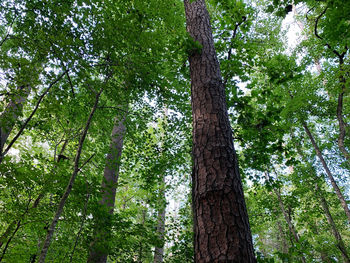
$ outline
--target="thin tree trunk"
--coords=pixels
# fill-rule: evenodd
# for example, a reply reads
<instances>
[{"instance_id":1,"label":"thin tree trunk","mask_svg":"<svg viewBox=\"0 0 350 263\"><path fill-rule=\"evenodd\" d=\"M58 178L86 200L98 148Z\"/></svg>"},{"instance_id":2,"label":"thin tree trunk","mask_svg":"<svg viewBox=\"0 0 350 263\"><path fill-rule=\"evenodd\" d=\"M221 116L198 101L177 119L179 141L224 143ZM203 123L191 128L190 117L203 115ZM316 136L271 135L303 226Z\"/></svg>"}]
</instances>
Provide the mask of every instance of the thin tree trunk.
<instances>
[{"instance_id":1,"label":"thin tree trunk","mask_svg":"<svg viewBox=\"0 0 350 263\"><path fill-rule=\"evenodd\" d=\"M18 94L14 95L14 97L8 104L3 112L0 117L0 163L1 161L3 156L3 152L5 144L10 134L14 127L16 122L21 114L22 114L23 106L31 90L30 86L22 86L17 89Z\"/></svg>"},{"instance_id":2,"label":"thin tree trunk","mask_svg":"<svg viewBox=\"0 0 350 263\"><path fill-rule=\"evenodd\" d=\"M102 198L100 202L102 210L102 216L101 214L96 217L93 242L90 246L87 262L104 263L107 261L108 253L108 239L111 229L111 217L113 213L115 202L116 190L119 174L120 165L123 143L126 130L125 124L126 114L126 112L116 119L116 123L113 128L111 138L112 136L109 152L107 155L102 184L101 191Z\"/></svg>"},{"instance_id":3,"label":"thin tree trunk","mask_svg":"<svg viewBox=\"0 0 350 263\"><path fill-rule=\"evenodd\" d=\"M300 243L299 236L290 217L289 216L285 208L283 201L279 192L275 187L274 189L273 189L277 197L279 204L281 210L286 221L288 225L288 227L293 236L296 243ZM301 255L301 261L304 263L306 263L306 259L305 259L304 255Z\"/></svg>"},{"instance_id":4,"label":"thin tree trunk","mask_svg":"<svg viewBox=\"0 0 350 263\"><path fill-rule=\"evenodd\" d=\"M163 179L162 186L160 190L159 202L161 203L161 207L159 208L158 215L157 229L156 231L158 235L158 238L162 241L162 245L160 246L155 247L154 258L154 263L161 263L163 262L164 250L164 244L163 239L164 241L165 225L165 221L166 205L165 188L164 190L165 182L165 177L163 174L162 179Z\"/></svg>"},{"instance_id":5,"label":"thin tree trunk","mask_svg":"<svg viewBox=\"0 0 350 263\"><path fill-rule=\"evenodd\" d=\"M26 209L22 215L18 218L12 221L8 226L5 232L1 235L0 240L0 249L4 243L9 237L15 226L17 225L21 226L21 223L30 210L36 208L39 204L39 203L44 196L44 195L42 192L35 200L31 208L32 209ZM19 229L15 230L17 232L18 230Z\"/></svg>"},{"instance_id":6,"label":"thin tree trunk","mask_svg":"<svg viewBox=\"0 0 350 263\"><path fill-rule=\"evenodd\" d=\"M349 163L350 163L350 154L346 149L344 144L344 140L346 135L346 129L348 124L344 121L343 114L343 103L344 95L346 91L346 80L344 76L344 61L343 56L340 56L339 59L340 77L341 91L338 96L338 100L337 109L336 113L339 125L339 129L338 146L340 150Z\"/></svg>"},{"instance_id":7,"label":"thin tree trunk","mask_svg":"<svg viewBox=\"0 0 350 263\"><path fill-rule=\"evenodd\" d=\"M9 142L5 150L2 149L3 145L1 145L0 152L0 163L1 163L4 157L9 151L13 145L21 135L27 126L28 124L35 114L39 107L41 102L46 95L55 84L59 82L62 77L68 72L66 71L62 73L51 83L50 84L39 98L33 110L12 140ZM4 136L1 134L5 131L0 130L0 137ZM1 120L2 123L0 123L1 127L4 120ZM8 136L7 134L7 137L5 136L7 140ZM28 91L28 95L29 93L31 91ZM11 129L11 131L13 127L12 125ZM23 105L20 106L23 107Z\"/></svg>"},{"instance_id":8,"label":"thin tree trunk","mask_svg":"<svg viewBox=\"0 0 350 263\"><path fill-rule=\"evenodd\" d=\"M288 245L286 241L285 233L284 233L280 220L277 220L277 224L280 235L282 242L281 247L282 245L282 252L285 254L289 253L288 252Z\"/></svg>"},{"instance_id":9,"label":"thin tree trunk","mask_svg":"<svg viewBox=\"0 0 350 263\"><path fill-rule=\"evenodd\" d=\"M338 230L331 214L329 210L328 204L324 197L320 188L316 182L315 187L316 192L319 196L321 206L324 212L328 222L331 227L333 236L334 236L337 241L337 246L339 249L342 255L343 259L345 263L349 263L349 257L346 250L345 245L340 234Z\"/></svg>"},{"instance_id":10,"label":"thin tree trunk","mask_svg":"<svg viewBox=\"0 0 350 263\"><path fill-rule=\"evenodd\" d=\"M76 238L70 257L70 263L73 262L73 258L75 251L76 248L78 244L79 240L80 237L83 230L84 224L86 220L87 215L87 211L89 199L90 198L89 185L87 180L86 182L86 186L87 190L85 203L84 208L82 212L82 218L79 231L78 232L76 236Z\"/></svg>"},{"instance_id":11,"label":"thin tree trunk","mask_svg":"<svg viewBox=\"0 0 350 263\"><path fill-rule=\"evenodd\" d=\"M2 261L6 253L8 247L12 239L15 235L19 229L21 225L21 221L19 220L17 223L17 225L14 231L7 241L1 256L0 258L0 262Z\"/></svg>"},{"instance_id":12,"label":"thin tree trunk","mask_svg":"<svg viewBox=\"0 0 350 263\"><path fill-rule=\"evenodd\" d=\"M280 193L274 186L273 190L278 200L279 205L286 222L288 222L287 223L289 230L293 237L295 242L298 243L300 243L300 239L298 234L295 228L290 216L286 210ZM303 254L301 254L301 261L304 263L306 263L306 260ZM268 173L265 173L265 176L268 181L270 180L270 177ZM277 174L275 170L276 176ZM293 245L293 242L292 243Z\"/></svg>"},{"instance_id":13,"label":"thin tree trunk","mask_svg":"<svg viewBox=\"0 0 350 263\"><path fill-rule=\"evenodd\" d=\"M274 189L273 189L275 193L279 203L280 208L286 221L288 225L288 227L294 238L295 242L299 243L299 236L296 230L295 229L294 225L291 220L286 210L285 209L283 201L279 192L275 187Z\"/></svg>"},{"instance_id":14,"label":"thin tree trunk","mask_svg":"<svg viewBox=\"0 0 350 263\"><path fill-rule=\"evenodd\" d=\"M159 188L159 190L158 201L160 206L158 211L157 220L158 218L157 226L157 230L156 230L158 237L161 241L161 245L155 247L154 256L154 263L161 263L163 262L164 252L164 242L165 224L166 204L165 185L166 187L165 174L165 170L167 169L163 169L162 168L163 172L160 176L161 178L161 184ZM165 106L164 110L163 117L162 125L163 123L162 131L160 137L161 146L160 153L161 154L163 153L165 140L165 132L167 125L168 110ZM159 158L163 158L165 157L161 157Z\"/></svg>"},{"instance_id":15,"label":"thin tree trunk","mask_svg":"<svg viewBox=\"0 0 350 263\"><path fill-rule=\"evenodd\" d=\"M350 222L350 211L345 199L345 198L337 184L330 170L329 169L327 164L323 157L322 153L312 135L306 123L304 121L303 126L315 150L316 154L321 162L323 167L326 172L327 175L338 198L345 212L349 222Z\"/></svg>"},{"instance_id":16,"label":"thin tree trunk","mask_svg":"<svg viewBox=\"0 0 350 263\"><path fill-rule=\"evenodd\" d=\"M100 96L103 90L101 89L96 95L95 102L93 107L90 113L78 145L78 147L74 162L74 170L65 191L59 203L57 210L49 227L48 232L41 251L40 257L38 263L44 263L56 226L61 215L67 199L72 189L75 180L78 173L80 169L79 166L81 154L84 142L87 135L90 124L93 116L97 108Z\"/></svg>"},{"instance_id":17,"label":"thin tree trunk","mask_svg":"<svg viewBox=\"0 0 350 263\"><path fill-rule=\"evenodd\" d=\"M225 90L215 49L210 22L205 0L184 0L188 35L202 47L189 50L189 55L191 82L191 91L193 126L193 193L194 235L194 254L195 262L256 262L254 253L251 233L241 180L238 167L238 162L233 143L232 133L227 111Z\"/></svg>"},{"instance_id":18,"label":"thin tree trunk","mask_svg":"<svg viewBox=\"0 0 350 263\"><path fill-rule=\"evenodd\" d=\"M19 219L16 219L11 222L4 233L0 236L0 248L1 248L3 244L7 239L12 231L14 227L14 226L19 224L21 227L22 223L21 222L23 221L29 212L33 209L37 208L39 204L45 195L44 191L42 191L34 201L33 205L32 205L31 209L26 209L26 211L21 215ZM61 148L59 156L62 155L68 143L68 140L65 140L63 147ZM59 157L57 160L57 163L59 163L61 159ZM36 254L32 256L34 257L35 256L36 258ZM15 230L17 232L18 230L19 229ZM57 167L55 164L55 168ZM35 263L35 258L34 261Z\"/></svg>"},{"instance_id":19,"label":"thin tree trunk","mask_svg":"<svg viewBox=\"0 0 350 263\"><path fill-rule=\"evenodd\" d=\"M343 241L341 236L338 230L331 214L329 210L329 207L327 202L323 195L322 191L319 186L317 182L318 178L316 174L313 176L316 181L315 186L316 194L318 195L320 202L320 204L323 210L329 224L332 230L333 235L337 241L338 242L337 247L339 248L342 255L344 259L344 262L349 262L349 258ZM296 142L296 148L298 153L303 160L307 163L310 168L314 168L308 162L307 158L306 158L301 149L299 142ZM321 251L321 257L323 261L326 257L327 258L327 262L329 262L329 258L327 254L325 258L325 254L324 251ZM318 235L317 226L315 226L314 231ZM291 135L293 139L294 138L294 134L292 133Z\"/></svg>"},{"instance_id":20,"label":"thin tree trunk","mask_svg":"<svg viewBox=\"0 0 350 263\"><path fill-rule=\"evenodd\" d=\"M142 262L143 254L143 244L141 240L139 243L138 263L142 263L143 261ZM147 208L146 208L142 210L142 224L144 227L144 225L146 221L147 212Z\"/></svg>"}]
</instances>

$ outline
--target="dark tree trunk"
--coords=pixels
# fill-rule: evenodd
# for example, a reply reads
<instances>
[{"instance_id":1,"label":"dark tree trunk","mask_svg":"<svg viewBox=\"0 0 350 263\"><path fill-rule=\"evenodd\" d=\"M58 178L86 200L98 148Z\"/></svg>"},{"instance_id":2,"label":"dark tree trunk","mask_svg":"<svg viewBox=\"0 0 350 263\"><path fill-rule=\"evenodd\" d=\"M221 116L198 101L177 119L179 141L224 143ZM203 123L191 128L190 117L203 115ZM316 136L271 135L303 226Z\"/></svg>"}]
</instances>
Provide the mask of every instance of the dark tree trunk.
<instances>
[{"instance_id":1,"label":"dark tree trunk","mask_svg":"<svg viewBox=\"0 0 350 263\"><path fill-rule=\"evenodd\" d=\"M202 45L202 49L191 50L189 56L191 79L191 89L193 128L193 197L195 262L256 262L248 218L238 166L226 104L225 90L215 49L209 17L205 1L201 0L192 1L184 0L188 33L193 39Z\"/></svg>"},{"instance_id":2,"label":"dark tree trunk","mask_svg":"<svg viewBox=\"0 0 350 263\"><path fill-rule=\"evenodd\" d=\"M87 262L104 263L107 261L108 253L108 244L111 227L111 215L112 217L115 203L116 189L119 175L120 161L122 152L124 137L126 131L125 122L126 114L123 114L122 116L116 119L116 123L113 128L111 138L112 136L109 152L107 155L102 184L101 191L102 198L100 202L102 211L96 217L93 242L90 246L89 255Z\"/></svg>"}]
</instances>

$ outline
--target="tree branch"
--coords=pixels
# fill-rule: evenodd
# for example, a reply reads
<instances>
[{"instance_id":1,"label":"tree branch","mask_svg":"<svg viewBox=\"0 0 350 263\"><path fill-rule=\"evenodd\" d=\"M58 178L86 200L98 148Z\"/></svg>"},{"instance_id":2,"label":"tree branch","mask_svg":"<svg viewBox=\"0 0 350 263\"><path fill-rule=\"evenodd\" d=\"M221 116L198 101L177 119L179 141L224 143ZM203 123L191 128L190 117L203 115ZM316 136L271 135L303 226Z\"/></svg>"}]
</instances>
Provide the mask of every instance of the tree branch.
<instances>
[{"instance_id":1,"label":"tree branch","mask_svg":"<svg viewBox=\"0 0 350 263\"><path fill-rule=\"evenodd\" d=\"M16 135L8 145L4 152L0 155L0 161L6 155L13 145L17 140L23 132L26 127L32 118L35 114L39 107L41 102L46 95L52 87L53 86L65 75L67 71L65 71L54 80L39 98L39 99L34 109L30 115L26 120Z\"/></svg>"},{"instance_id":2,"label":"tree branch","mask_svg":"<svg viewBox=\"0 0 350 263\"><path fill-rule=\"evenodd\" d=\"M85 125L83 132L80 138L74 162L74 170L67 185L65 192L62 196L55 214L49 227L47 233L46 238L42 247L38 263L44 263L50 245L52 240L53 235L55 231L56 226L63 211L66 202L69 196L79 171L80 171L79 165L83 146L86 137L93 117L98 105L101 93L102 93L103 89L100 90L96 95L95 101Z\"/></svg>"},{"instance_id":3,"label":"tree branch","mask_svg":"<svg viewBox=\"0 0 350 263\"><path fill-rule=\"evenodd\" d=\"M318 33L317 29L319 21L321 18L326 12L328 8L328 5L315 20L315 25L314 32L315 36L321 40L324 40ZM326 42L325 45L329 49L340 59L344 59L343 58L346 52L341 54L336 50L332 48L330 44Z\"/></svg>"}]
</instances>

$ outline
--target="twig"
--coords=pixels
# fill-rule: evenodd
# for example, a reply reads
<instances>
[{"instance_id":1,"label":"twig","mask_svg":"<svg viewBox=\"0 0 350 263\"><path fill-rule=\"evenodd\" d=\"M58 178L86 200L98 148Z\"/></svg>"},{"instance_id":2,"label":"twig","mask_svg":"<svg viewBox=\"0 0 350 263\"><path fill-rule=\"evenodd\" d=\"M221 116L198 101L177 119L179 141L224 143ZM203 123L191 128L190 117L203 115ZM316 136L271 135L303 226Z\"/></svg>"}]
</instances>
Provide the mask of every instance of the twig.
<instances>
[{"instance_id":1,"label":"twig","mask_svg":"<svg viewBox=\"0 0 350 263\"><path fill-rule=\"evenodd\" d=\"M89 162L91 161L91 160L95 155L95 153L93 153L83 164L79 169L80 172L84 166Z\"/></svg>"},{"instance_id":2,"label":"twig","mask_svg":"<svg viewBox=\"0 0 350 263\"><path fill-rule=\"evenodd\" d=\"M235 38L237 34L239 26L246 21L246 16L243 16L242 19L243 20L238 23L236 23L232 36L230 41L229 52L228 50L227 61L229 61L231 59L233 46L233 41ZM229 77L227 77L223 80L223 84L226 85Z\"/></svg>"},{"instance_id":3,"label":"twig","mask_svg":"<svg viewBox=\"0 0 350 263\"><path fill-rule=\"evenodd\" d=\"M69 74L69 72L68 70L66 74L70 85L73 97L74 99L75 97L74 87Z\"/></svg>"}]
</instances>

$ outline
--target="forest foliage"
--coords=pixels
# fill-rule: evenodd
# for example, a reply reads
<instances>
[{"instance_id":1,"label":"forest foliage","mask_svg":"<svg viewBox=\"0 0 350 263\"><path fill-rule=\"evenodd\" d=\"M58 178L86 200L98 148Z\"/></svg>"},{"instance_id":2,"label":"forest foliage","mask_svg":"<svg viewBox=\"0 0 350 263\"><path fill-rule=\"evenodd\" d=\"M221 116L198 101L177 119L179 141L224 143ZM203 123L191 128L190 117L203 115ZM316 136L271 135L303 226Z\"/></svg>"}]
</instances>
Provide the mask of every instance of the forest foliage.
<instances>
[{"instance_id":1,"label":"forest foliage","mask_svg":"<svg viewBox=\"0 0 350 263\"><path fill-rule=\"evenodd\" d=\"M202 52L201 44L193 40L186 31L183 1L153 0L80 0L52 1L30 0L1 0L0 8L0 262L86 262L95 249L103 251L111 262L193 262L193 222L191 206L192 140L191 90L188 56ZM349 58L350 36L350 2L342 0L207 0L207 6L210 14L216 49L226 90L228 110L243 183L254 247L258 262L349 262L350 252L350 125L350 63ZM113 152L112 144L119 134L123 149L115 160L118 169L116 182L106 182L106 157ZM293 20L291 25L297 33L297 45L288 44L286 17ZM111 213L109 191L114 188L116 193ZM162 261L156 261L156 251L162 251ZM116 135L111 132L118 128L126 130Z\"/></svg>"}]
</instances>

